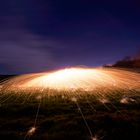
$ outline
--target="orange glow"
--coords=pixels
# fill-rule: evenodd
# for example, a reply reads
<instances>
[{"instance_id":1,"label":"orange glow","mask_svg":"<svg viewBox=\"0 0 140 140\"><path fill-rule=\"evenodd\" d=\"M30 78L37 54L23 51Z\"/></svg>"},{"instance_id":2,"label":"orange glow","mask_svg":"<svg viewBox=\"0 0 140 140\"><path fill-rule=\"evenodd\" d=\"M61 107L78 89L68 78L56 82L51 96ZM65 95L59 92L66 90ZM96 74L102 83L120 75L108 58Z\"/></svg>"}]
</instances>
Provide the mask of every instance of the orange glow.
<instances>
[{"instance_id":1,"label":"orange glow","mask_svg":"<svg viewBox=\"0 0 140 140\"><path fill-rule=\"evenodd\" d=\"M23 85L24 86L34 87L47 88L61 90L72 90L77 89L92 90L101 85L104 86L107 84L112 85L113 82L114 84L114 79L113 81L112 76L110 76L104 73L100 70L92 69L74 68L69 68L71 69L66 69L57 71L52 73L46 74L43 75L43 76L35 78L32 80L31 80Z\"/></svg>"},{"instance_id":2,"label":"orange glow","mask_svg":"<svg viewBox=\"0 0 140 140\"><path fill-rule=\"evenodd\" d=\"M32 92L36 92L36 90L40 91L42 93L47 90L50 91L50 89L60 91L74 91L78 90L85 91L89 91L98 90L98 92L102 92L111 90L120 89L132 90L131 89L139 90L140 84L140 74L128 71L115 69L108 69L100 68L96 69L90 68L67 68L69 69L64 69L53 72L30 74L18 76L8 81L3 84L4 89L9 90L21 91L22 90L29 90ZM48 95L50 92L47 92ZM54 93L50 93L52 94L54 94Z\"/></svg>"}]
</instances>

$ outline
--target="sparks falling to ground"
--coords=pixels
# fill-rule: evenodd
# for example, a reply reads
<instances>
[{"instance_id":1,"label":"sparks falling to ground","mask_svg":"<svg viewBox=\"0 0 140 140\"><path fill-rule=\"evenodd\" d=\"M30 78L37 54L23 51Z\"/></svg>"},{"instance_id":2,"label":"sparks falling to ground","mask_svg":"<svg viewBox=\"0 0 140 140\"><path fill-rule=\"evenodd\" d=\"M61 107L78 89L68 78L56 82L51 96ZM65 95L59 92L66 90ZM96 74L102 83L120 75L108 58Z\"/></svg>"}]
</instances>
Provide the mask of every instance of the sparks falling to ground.
<instances>
[{"instance_id":1,"label":"sparks falling to ground","mask_svg":"<svg viewBox=\"0 0 140 140\"><path fill-rule=\"evenodd\" d=\"M17 102L19 107L20 103L21 105L30 103L37 104L36 109L32 123L30 127L26 128L26 132L24 132L24 140L29 139L35 136L39 131L40 127L38 127L40 123L40 116L42 105L44 105L55 101L56 105L60 101L66 105L72 104L77 111L77 115L81 116L83 120L84 125L87 131L88 140L99 140L104 138L104 131L98 134L98 130L94 130L92 125L89 122L86 116L86 109L90 110L90 114L97 114L100 109L101 108L97 106L101 106L107 111L116 110L121 118L128 118L120 111L116 105L117 102L120 106L124 105L134 105L132 104L138 105L140 101L139 95L140 91L140 73L126 70L109 68L68 68L66 69L58 70L58 71L30 74L23 75L12 78L6 81L1 83L0 88L1 92L0 97L0 105L3 106L6 102L11 103ZM85 104L83 108L83 103Z\"/></svg>"}]
</instances>

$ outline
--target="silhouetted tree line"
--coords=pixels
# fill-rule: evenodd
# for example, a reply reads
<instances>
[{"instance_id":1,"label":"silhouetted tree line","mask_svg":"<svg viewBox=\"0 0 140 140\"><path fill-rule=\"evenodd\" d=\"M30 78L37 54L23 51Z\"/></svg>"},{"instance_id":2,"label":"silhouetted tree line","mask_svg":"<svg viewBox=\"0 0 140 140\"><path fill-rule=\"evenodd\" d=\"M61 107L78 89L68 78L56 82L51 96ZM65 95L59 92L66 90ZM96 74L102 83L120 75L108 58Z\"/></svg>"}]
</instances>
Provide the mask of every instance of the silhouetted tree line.
<instances>
[{"instance_id":1,"label":"silhouetted tree line","mask_svg":"<svg viewBox=\"0 0 140 140\"><path fill-rule=\"evenodd\" d=\"M118 61L114 64L111 66L116 67L121 67L124 68L122 67L127 68L140 68L140 59L133 59L130 57L126 57L125 59Z\"/></svg>"},{"instance_id":2,"label":"silhouetted tree line","mask_svg":"<svg viewBox=\"0 0 140 140\"><path fill-rule=\"evenodd\" d=\"M115 64L111 65L104 65L104 67L113 67L128 68L140 68L140 51L133 57L127 56L123 59L116 62Z\"/></svg>"}]
</instances>

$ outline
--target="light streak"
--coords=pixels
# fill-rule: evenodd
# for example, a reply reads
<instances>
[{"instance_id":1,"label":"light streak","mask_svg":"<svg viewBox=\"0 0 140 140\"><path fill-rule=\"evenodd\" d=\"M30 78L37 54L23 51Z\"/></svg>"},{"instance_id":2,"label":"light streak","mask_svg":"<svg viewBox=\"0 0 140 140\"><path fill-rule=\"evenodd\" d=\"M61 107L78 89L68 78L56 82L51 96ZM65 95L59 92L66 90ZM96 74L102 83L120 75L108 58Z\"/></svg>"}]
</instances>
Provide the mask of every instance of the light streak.
<instances>
[{"instance_id":1,"label":"light streak","mask_svg":"<svg viewBox=\"0 0 140 140\"><path fill-rule=\"evenodd\" d=\"M27 133L27 135L31 136L32 135L35 133L36 129L36 127L31 127Z\"/></svg>"},{"instance_id":2,"label":"light streak","mask_svg":"<svg viewBox=\"0 0 140 140\"><path fill-rule=\"evenodd\" d=\"M98 136L94 136L93 138L92 136L92 140L100 140L96 137Z\"/></svg>"},{"instance_id":3,"label":"light streak","mask_svg":"<svg viewBox=\"0 0 140 140\"><path fill-rule=\"evenodd\" d=\"M85 93L89 91L96 91L96 90L103 93L104 92L113 90L117 89L121 90L122 89L128 90L131 89L139 90L140 86L140 74L128 71L115 69L104 69L82 68L71 68L67 69L60 70L53 72L30 74L18 76L7 81L3 83L1 90L4 91L13 91L17 92L22 91L28 91L31 93L38 92L43 93L46 91L50 91L45 93L50 94L55 94L51 92L51 90L60 91L65 91L66 94L74 92L78 90L85 91L87 91Z\"/></svg>"},{"instance_id":4,"label":"light streak","mask_svg":"<svg viewBox=\"0 0 140 140\"><path fill-rule=\"evenodd\" d=\"M88 124L84 115L82 111L76 98L74 97L73 96L72 100L76 105L81 115L86 126L88 130L91 137L92 139L93 135L92 132Z\"/></svg>"},{"instance_id":5,"label":"light streak","mask_svg":"<svg viewBox=\"0 0 140 140\"><path fill-rule=\"evenodd\" d=\"M77 100L74 96L73 98L72 96L71 101L76 102L77 102Z\"/></svg>"},{"instance_id":6,"label":"light streak","mask_svg":"<svg viewBox=\"0 0 140 140\"><path fill-rule=\"evenodd\" d=\"M38 117L41 104L41 99L42 97L41 96L37 96L37 100L40 100L38 106L36 114L34 123L33 127L30 128L24 138L24 140L26 140L27 136L28 138L28 140L29 140L31 136L35 133L36 129L36 125Z\"/></svg>"},{"instance_id":7,"label":"light streak","mask_svg":"<svg viewBox=\"0 0 140 140\"><path fill-rule=\"evenodd\" d=\"M111 106L119 112L123 118L125 117L109 99L106 95L110 95L112 100L116 100L116 93L120 92L123 96L124 91L126 96L118 99L120 103L125 104L136 102L137 101L132 98L127 97L127 93L131 90L131 93L140 92L140 73L137 73L124 70L114 69L108 69L78 68L68 68L70 69L65 69L52 72L29 74L18 76L9 80L3 82L0 86L0 91L2 91L0 97L0 104L7 101L15 95L19 98L25 97L23 98L25 99L24 104L28 100L33 99L32 98L39 102L34 122L33 126L29 129L25 137L26 140L27 135L29 138L35 133L36 129L36 125L38 117L42 99L45 97L53 97L51 96L57 97L60 93L60 98L64 100L70 99L71 101L75 103L82 117L91 137L89 137L93 140L102 139L92 135L92 132L80 107L78 102L81 97L85 97L84 98L91 109L95 112L97 112L96 105L89 100L88 101L87 95L91 95L98 98L98 100L106 109L111 110L110 107ZM109 103L109 108L108 106Z\"/></svg>"},{"instance_id":8,"label":"light streak","mask_svg":"<svg viewBox=\"0 0 140 140\"><path fill-rule=\"evenodd\" d=\"M124 104L128 104L133 102L137 102L133 99L128 97L123 97L120 101L120 103Z\"/></svg>"},{"instance_id":9,"label":"light streak","mask_svg":"<svg viewBox=\"0 0 140 140\"><path fill-rule=\"evenodd\" d=\"M109 100L104 98L102 99L103 98L99 99L100 102L104 104L110 103L109 102Z\"/></svg>"}]
</instances>

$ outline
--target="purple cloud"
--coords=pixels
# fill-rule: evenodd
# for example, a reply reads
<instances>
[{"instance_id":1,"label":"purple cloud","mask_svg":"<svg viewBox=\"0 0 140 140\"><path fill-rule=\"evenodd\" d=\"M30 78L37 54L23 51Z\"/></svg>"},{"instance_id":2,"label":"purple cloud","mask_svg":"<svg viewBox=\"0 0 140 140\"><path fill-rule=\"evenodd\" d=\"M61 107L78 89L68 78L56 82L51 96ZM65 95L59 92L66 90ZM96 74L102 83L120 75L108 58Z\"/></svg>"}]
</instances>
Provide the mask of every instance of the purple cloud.
<instances>
[{"instance_id":1,"label":"purple cloud","mask_svg":"<svg viewBox=\"0 0 140 140\"><path fill-rule=\"evenodd\" d=\"M2 29L0 35L0 62L1 66L0 67L6 67L2 69L4 69L8 68L8 72L15 73L26 73L30 72L47 70L49 68L53 65L53 60L51 52L49 51L49 47L47 51L47 46L49 46L49 42L43 40L43 37L35 35L31 33L26 30L20 29L11 29L5 30L7 29ZM43 46L45 46L45 50L44 51Z\"/></svg>"}]
</instances>

